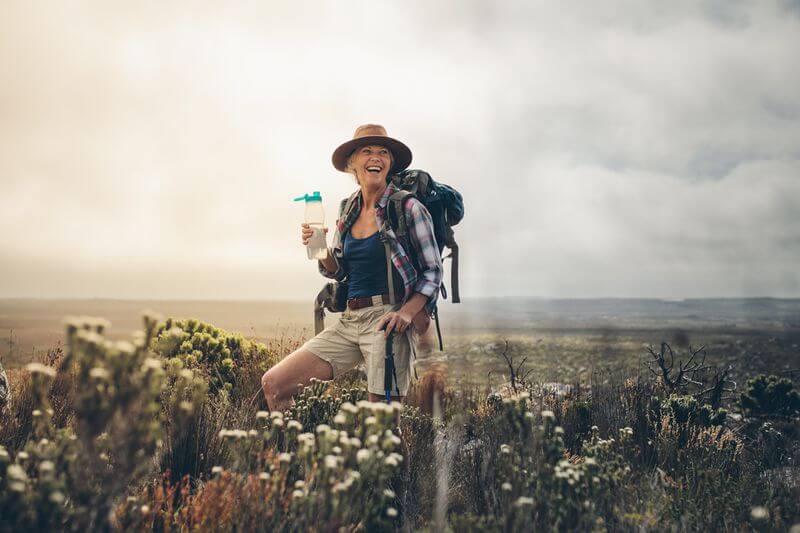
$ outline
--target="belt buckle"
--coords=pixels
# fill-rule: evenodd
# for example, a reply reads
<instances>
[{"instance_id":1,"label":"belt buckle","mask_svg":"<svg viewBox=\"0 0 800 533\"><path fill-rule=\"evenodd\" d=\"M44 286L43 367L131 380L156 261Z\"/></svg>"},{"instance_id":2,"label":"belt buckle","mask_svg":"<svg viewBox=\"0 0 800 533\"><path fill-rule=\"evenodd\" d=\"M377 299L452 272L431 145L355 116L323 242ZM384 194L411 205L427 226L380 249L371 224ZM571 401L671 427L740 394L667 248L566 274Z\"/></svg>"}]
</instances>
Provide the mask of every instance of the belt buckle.
<instances>
[{"instance_id":1,"label":"belt buckle","mask_svg":"<svg viewBox=\"0 0 800 533\"><path fill-rule=\"evenodd\" d=\"M370 297L372 301L372 306L378 306L383 304L383 300L382 295L374 295Z\"/></svg>"}]
</instances>

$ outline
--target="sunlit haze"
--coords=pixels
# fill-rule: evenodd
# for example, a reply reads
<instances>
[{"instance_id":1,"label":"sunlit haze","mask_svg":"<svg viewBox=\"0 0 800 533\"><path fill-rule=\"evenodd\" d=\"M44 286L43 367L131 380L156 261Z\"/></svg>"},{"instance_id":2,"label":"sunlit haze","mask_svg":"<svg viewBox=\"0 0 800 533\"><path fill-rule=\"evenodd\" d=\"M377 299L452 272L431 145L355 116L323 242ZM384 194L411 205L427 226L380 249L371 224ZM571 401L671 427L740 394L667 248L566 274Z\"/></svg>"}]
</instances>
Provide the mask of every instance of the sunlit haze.
<instances>
[{"instance_id":1,"label":"sunlit haze","mask_svg":"<svg viewBox=\"0 0 800 533\"><path fill-rule=\"evenodd\" d=\"M379 123L413 150L412 168L421 168L463 192L467 216L455 231L462 250L462 298L489 296L589 297L800 296L800 68L800 4L791 1L557 2L432 2L2 2L0 16L0 297L64 297L250 299L310 299L323 282L299 241L303 207L292 198L320 190L331 226L339 200L356 188L351 177L332 168L330 155L361 123Z\"/></svg>"}]
</instances>

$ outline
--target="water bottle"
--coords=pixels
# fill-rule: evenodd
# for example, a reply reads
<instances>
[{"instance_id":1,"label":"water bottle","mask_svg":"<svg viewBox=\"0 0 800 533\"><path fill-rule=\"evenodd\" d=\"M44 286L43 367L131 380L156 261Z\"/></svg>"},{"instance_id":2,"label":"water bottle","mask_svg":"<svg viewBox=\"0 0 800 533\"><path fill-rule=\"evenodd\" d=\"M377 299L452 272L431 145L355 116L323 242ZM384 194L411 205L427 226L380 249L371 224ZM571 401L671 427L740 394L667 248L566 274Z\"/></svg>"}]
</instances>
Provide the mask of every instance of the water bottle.
<instances>
[{"instance_id":1,"label":"water bottle","mask_svg":"<svg viewBox=\"0 0 800 533\"><path fill-rule=\"evenodd\" d=\"M322 204L322 199L319 191L315 191L312 195L306 194L301 197L295 198L294 201L305 201L305 221L313 231L313 233L307 244L307 253L309 259L321 260L327 258L327 244L324 229L324 210Z\"/></svg>"}]
</instances>

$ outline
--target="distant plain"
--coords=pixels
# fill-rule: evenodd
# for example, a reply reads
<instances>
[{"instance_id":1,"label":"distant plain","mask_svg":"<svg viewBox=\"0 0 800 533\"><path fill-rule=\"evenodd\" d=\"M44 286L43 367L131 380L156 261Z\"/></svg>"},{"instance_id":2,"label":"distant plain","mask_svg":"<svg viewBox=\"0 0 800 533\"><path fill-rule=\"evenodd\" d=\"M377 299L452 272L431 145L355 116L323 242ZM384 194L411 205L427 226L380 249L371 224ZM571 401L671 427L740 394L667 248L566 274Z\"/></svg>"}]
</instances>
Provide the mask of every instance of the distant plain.
<instances>
[{"instance_id":1,"label":"distant plain","mask_svg":"<svg viewBox=\"0 0 800 533\"><path fill-rule=\"evenodd\" d=\"M417 368L422 372L436 364L455 380L493 385L507 379L507 367L501 355L504 350L518 362L527 357L525 364L539 381L585 382L594 371L607 369L646 373L647 345L657 348L663 340L684 355L689 347L705 346L711 363L731 365L745 375L757 372L792 373L800 367L800 299L701 299L681 300L625 299L548 300L520 299L468 299L460 305L443 302L440 307L444 349L420 355ZM166 317L186 318L193 317L260 341L313 336L312 303L301 301L221 301L165 300L161 301L93 299L77 300L0 299L0 360L6 367L13 368L36 359L63 341L64 317L76 315L102 316L112 323L107 335L112 339L125 339L141 327L142 313L148 309ZM328 315L327 322L335 319L336 315Z\"/></svg>"}]
</instances>

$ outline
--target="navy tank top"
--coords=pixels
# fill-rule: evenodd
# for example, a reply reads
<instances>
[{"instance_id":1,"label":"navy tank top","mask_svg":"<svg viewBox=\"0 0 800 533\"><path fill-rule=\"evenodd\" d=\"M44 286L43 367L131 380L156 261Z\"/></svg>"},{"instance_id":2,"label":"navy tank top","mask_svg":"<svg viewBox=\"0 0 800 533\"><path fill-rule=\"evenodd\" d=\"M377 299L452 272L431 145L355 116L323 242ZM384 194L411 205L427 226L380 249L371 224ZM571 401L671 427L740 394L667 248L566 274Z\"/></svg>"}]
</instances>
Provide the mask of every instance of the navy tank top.
<instances>
[{"instance_id":1,"label":"navy tank top","mask_svg":"<svg viewBox=\"0 0 800 533\"><path fill-rule=\"evenodd\" d=\"M377 231L368 237L361 239L353 238L349 231L345 235L343 250L344 267L348 277L348 299L353 298L385 294L389 293L386 271L386 259L384 245L380 239L380 232ZM402 289L402 279L398 276L393 268L395 291Z\"/></svg>"}]
</instances>

